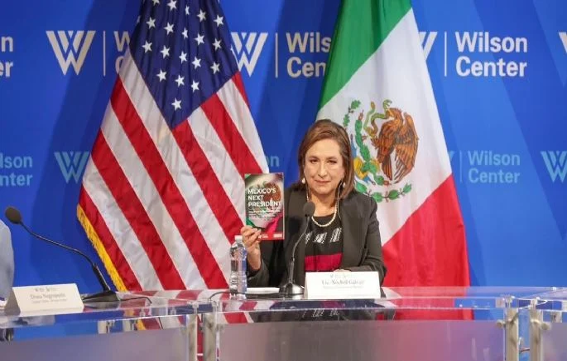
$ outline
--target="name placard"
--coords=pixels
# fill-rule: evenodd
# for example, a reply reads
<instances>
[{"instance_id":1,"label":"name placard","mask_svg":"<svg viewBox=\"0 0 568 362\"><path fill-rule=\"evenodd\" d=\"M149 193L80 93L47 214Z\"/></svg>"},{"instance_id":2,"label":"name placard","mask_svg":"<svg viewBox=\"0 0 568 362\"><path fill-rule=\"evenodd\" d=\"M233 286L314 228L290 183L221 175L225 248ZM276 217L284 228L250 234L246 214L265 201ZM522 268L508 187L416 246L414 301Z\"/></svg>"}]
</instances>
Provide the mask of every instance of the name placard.
<instances>
[{"instance_id":1,"label":"name placard","mask_svg":"<svg viewBox=\"0 0 568 362\"><path fill-rule=\"evenodd\" d=\"M64 284L35 286L13 287L5 308L6 315L35 316L53 314L75 313L83 311L84 306L82 301L76 284Z\"/></svg>"},{"instance_id":2,"label":"name placard","mask_svg":"<svg viewBox=\"0 0 568 362\"><path fill-rule=\"evenodd\" d=\"M377 272L322 272L306 273L305 284L304 298L309 299L376 299L381 298L380 291L380 284Z\"/></svg>"}]
</instances>

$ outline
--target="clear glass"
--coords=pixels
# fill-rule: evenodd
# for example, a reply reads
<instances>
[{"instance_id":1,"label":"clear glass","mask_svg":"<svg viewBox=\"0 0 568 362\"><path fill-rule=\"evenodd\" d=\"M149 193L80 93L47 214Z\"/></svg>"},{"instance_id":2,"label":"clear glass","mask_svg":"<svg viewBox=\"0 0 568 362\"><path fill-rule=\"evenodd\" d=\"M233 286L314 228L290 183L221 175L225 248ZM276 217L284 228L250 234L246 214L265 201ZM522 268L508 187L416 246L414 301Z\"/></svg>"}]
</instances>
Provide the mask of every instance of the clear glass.
<instances>
[{"instance_id":1,"label":"clear glass","mask_svg":"<svg viewBox=\"0 0 568 362\"><path fill-rule=\"evenodd\" d=\"M189 331L197 325L190 323L195 320L196 313L210 311L210 308L202 308L198 302L163 298L150 293L131 294L127 293L119 293L120 302L86 304L83 312L71 314L59 314L31 317L10 316L0 310L0 332L13 336L11 342L0 342L0 355L2 360L187 360L195 349Z\"/></svg>"},{"instance_id":2,"label":"clear glass","mask_svg":"<svg viewBox=\"0 0 568 362\"><path fill-rule=\"evenodd\" d=\"M520 324L521 348L522 354L525 359L551 360L567 360L567 349L566 345L567 337L567 288L555 288L554 290L538 293L532 295L519 298L519 303L525 307L520 310L519 316ZM534 350L535 346L531 342L535 335L540 338L542 343L540 349Z\"/></svg>"},{"instance_id":3,"label":"clear glass","mask_svg":"<svg viewBox=\"0 0 568 362\"><path fill-rule=\"evenodd\" d=\"M527 310L536 297L558 293L558 288L494 287L446 287L442 288L424 287L407 287L403 288L383 288L383 299L314 300L279 298L276 289L249 289L246 300L232 300L225 291L204 291L199 297L212 301L216 323L224 327L215 329L218 358L234 360L311 360L315 359L344 360L387 360L505 360L506 354L505 327L508 313ZM556 336L548 342L566 350L566 343ZM520 351L519 358L526 359L527 352Z\"/></svg>"},{"instance_id":4,"label":"clear glass","mask_svg":"<svg viewBox=\"0 0 568 362\"><path fill-rule=\"evenodd\" d=\"M87 305L82 313L22 318L0 314L0 329L13 329L14 343L0 343L0 359L25 359L130 360L163 359L174 360L194 358L196 350L196 315L203 321L203 357L237 360L315 360L383 360L502 360L511 355L511 345L505 337L509 326L518 327L519 345L513 344L513 356L523 361L538 355L545 360L566 360L566 288L484 287L449 287L443 288L410 287L406 288L383 288L381 299L306 300L301 297L293 299L280 297L276 288L249 288L245 300L232 299L228 290L197 290L121 293L122 302ZM541 344L533 344L536 325Z\"/></svg>"}]
</instances>

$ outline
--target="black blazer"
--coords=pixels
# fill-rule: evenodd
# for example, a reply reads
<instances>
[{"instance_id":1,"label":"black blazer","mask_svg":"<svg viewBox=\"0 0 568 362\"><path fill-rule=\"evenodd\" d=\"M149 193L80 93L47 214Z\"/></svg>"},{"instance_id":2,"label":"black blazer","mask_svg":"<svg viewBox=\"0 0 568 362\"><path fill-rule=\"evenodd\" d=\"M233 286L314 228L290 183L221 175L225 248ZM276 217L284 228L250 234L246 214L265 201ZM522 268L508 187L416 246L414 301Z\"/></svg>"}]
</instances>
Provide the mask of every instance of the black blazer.
<instances>
[{"instance_id":1,"label":"black blazer","mask_svg":"<svg viewBox=\"0 0 568 362\"><path fill-rule=\"evenodd\" d=\"M355 271L378 271L381 285L386 272L382 254L382 248L379 230L379 224L376 217L377 205L374 199L353 190L346 198L341 200L339 206L339 213L343 231L343 254L340 268ZM287 267L290 260L293 246L296 242L305 226L305 218L303 214L303 207L306 202L306 191L293 186L285 191L285 241L261 241L261 248L262 262L261 269L254 273L249 273L248 282L248 287L277 287L287 282ZM304 261L305 253L305 242L300 242L297 248L294 272L294 282L303 286L305 281Z\"/></svg>"}]
</instances>

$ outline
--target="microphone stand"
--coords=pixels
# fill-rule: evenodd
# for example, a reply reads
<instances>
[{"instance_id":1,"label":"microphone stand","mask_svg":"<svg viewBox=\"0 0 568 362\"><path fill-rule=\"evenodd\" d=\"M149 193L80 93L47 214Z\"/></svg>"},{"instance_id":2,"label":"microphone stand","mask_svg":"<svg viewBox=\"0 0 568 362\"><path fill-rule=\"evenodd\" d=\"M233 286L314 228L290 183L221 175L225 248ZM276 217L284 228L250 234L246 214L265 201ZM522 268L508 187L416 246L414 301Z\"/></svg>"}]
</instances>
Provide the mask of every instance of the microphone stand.
<instances>
[{"instance_id":1,"label":"microphone stand","mask_svg":"<svg viewBox=\"0 0 568 362\"><path fill-rule=\"evenodd\" d=\"M309 224L309 220L310 216L306 215L306 224L304 230L294 245L292 251L292 256L288 266L288 279L286 283L281 286L278 293L286 297L296 297L300 296L304 294L304 287L294 283L294 274L295 258L296 250L300 242L304 238L308 228Z\"/></svg>"},{"instance_id":2,"label":"microphone stand","mask_svg":"<svg viewBox=\"0 0 568 362\"><path fill-rule=\"evenodd\" d=\"M81 296L82 301L90 303L113 302L118 302L119 300L116 292L111 289L105 280L100 270L96 264L85 254L79 250L57 242L44 237L34 232L27 227L24 223L20 221L19 224L29 233L33 236L39 239L53 244L76 253L84 257L90 263L91 267L95 274L97 278L99 283L104 290L101 292L92 294L88 294Z\"/></svg>"}]
</instances>

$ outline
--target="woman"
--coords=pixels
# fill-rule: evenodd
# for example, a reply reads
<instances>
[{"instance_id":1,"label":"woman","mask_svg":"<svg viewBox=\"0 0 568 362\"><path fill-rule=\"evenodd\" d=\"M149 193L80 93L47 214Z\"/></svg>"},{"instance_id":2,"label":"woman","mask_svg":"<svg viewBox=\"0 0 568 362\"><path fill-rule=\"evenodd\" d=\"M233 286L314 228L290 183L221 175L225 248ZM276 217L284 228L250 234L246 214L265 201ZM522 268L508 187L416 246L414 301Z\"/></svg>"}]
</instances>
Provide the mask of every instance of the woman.
<instances>
[{"instance_id":1,"label":"woman","mask_svg":"<svg viewBox=\"0 0 568 362\"><path fill-rule=\"evenodd\" d=\"M386 271L383 260L379 226L376 216L377 204L373 199L354 190L354 174L351 147L348 135L344 128L329 120L319 120L313 124L304 137L299 148L298 159L300 181L285 191L285 209L286 213L284 242L259 241L260 230L245 225L241 230L244 243L247 248L248 274L248 287L280 286L287 281L287 267L293 248L305 226L303 207L306 202L311 201L315 204L315 212L308 225L305 240L300 242L296 251L296 262L294 270L294 283L303 286L306 272L325 271L377 271L382 284Z\"/></svg>"}]
</instances>

